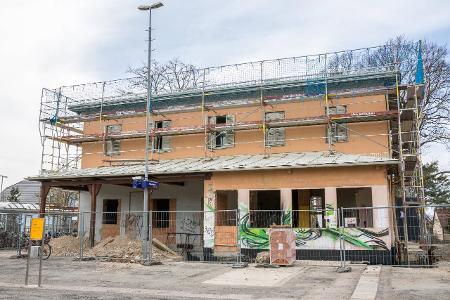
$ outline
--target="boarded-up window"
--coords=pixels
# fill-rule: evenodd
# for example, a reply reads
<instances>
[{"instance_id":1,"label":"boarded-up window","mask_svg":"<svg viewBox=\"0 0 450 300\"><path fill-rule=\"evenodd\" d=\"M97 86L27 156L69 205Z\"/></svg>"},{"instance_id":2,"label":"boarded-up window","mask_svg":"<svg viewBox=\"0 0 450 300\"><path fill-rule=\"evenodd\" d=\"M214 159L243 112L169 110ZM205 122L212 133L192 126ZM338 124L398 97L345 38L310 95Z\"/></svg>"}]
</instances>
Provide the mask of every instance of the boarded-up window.
<instances>
[{"instance_id":1,"label":"boarded-up window","mask_svg":"<svg viewBox=\"0 0 450 300\"><path fill-rule=\"evenodd\" d=\"M158 121L154 122L154 127L157 134L154 141L154 151L164 152L165 151L170 151L171 149L171 137L166 135L163 135L164 134L164 129L167 129L171 127L171 121L169 120L165 120L161 121ZM163 134L158 136L158 132L161 134L162 133Z\"/></svg>"},{"instance_id":2,"label":"boarded-up window","mask_svg":"<svg viewBox=\"0 0 450 300\"><path fill-rule=\"evenodd\" d=\"M281 127L274 128L270 128L270 126L266 133L266 146L272 147L275 146L284 146L285 142L285 128L279 128ZM284 112L267 112L265 115L265 121L268 122L282 120L286 117L285 116Z\"/></svg>"},{"instance_id":3,"label":"boarded-up window","mask_svg":"<svg viewBox=\"0 0 450 300\"><path fill-rule=\"evenodd\" d=\"M208 144L210 149L217 149L233 147L234 145L234 129L227 128L223 129L219 128L222 126L232 126L235 122L234 115L224 115L222 116L212 116L208 117L208 124L212 126L213 131L209 133L208 138Z\"/></svg>"},{"instance_id":4,"label":"boarded-up window","mask_svg":"<svg viewBox=\"0 0 450 300\"><path fill-rule=\"evenodd\" d=\"M328 144L328 139L331 138L332 143L337 142L347 142L348 140L348 128L346 123L341 123L331 122L330 126L327 126L326 135L327 139L326 140ZM329 107L329 114L330 116L334 115L345 114L346 112L346 106L338 105L339 106L335 106Z\"/></svg>"}]
</instances>

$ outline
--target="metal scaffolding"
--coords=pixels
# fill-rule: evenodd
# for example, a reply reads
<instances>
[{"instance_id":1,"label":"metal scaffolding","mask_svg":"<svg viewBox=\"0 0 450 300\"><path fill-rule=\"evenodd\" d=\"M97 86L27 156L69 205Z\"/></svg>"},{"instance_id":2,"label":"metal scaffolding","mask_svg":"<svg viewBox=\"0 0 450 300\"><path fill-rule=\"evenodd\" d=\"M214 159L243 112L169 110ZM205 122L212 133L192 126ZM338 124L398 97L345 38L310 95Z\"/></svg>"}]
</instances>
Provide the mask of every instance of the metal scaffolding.
<instances>
[{"instance_id":1,"label":"metal scaffolding","mask_svg":"<svg viewBox=\"0 0 450 300\"><path fill-rule=\"evenodd\" d=\"M317 120L287 120L282 124L268 124L264 118L265 106L278 102L310 98L329 99L332 92L335 97L370 92L376 88L352 86L352 82L359 80L379 80L378 88L385 88L383 80L387 74L393 74L397 71L392 59L386 59L386 48L382 46L329 53L244 63L199 69L191 69L180 74L165 73L164 76L153 76L153 114L199 110L202 111L203 125L195 128L173 128L169 130L154 130L151 136L169 134L186 134L203 132L205 136L204 150L207 157L208 132L221 129L207 124L206 113L218 107L258 103L262 121L251 124L234 124L238 130L261 128L261 137L264 142L269 126L299 126L313 124L330 123L330 116L317 116ZM55 172L80 167L81 147L82 143L104 140L104 136L89 135L83 131L85 122L144 116L145 110L146 79L141 77L123 79L61 87L56 89L43 89L41 98L40 121L40 131L42 147L41 172ZM142 132L124 132L116 139L143 138ZM341 116L352 122L353 115ZM379 112L376 118L382 118ZM384 118L389 120L391 115Z\"/></svg>"},{"instance_id":2,"label":"metal scaffolding","mask_svg":"<svg viewBox=\"0 0 450 300\"><path fill-rule=\"evenodd\" d=\"M269 129L322 125L328 128L326 137L318 137L326 140L330 154L334 153L335 143L331 137L332 129L351 123L386 121L389 125L387 156L398 159L398 168L391 170L393 187L396 192L397 205L404 207L403 215L404 221L410 212L406 206L424 205L423 173L421 157L419 124L424 85L402 85L394 56L389 54L384 46L329 53L244 63L184 71L180 73L153 74L152 80L153 98L151 113L155 115L188 112L201 112L201 120L196 120L198 125L156 128L151 131L151 139L161 136L204 135L202 145L190 146L203 149L205 159L211 157L214 150L209 147L210 133L216 132L254 130L263 144L264 155L271 155L266 142L267 134ZM82 146L91 143L103 143L107 140L129 140L146 138L144 128L140 130L113 132L85 132L85 124L92 122L109 122L113 120L135 120L139 117L144 118L146 110L146 78L134 77L123 79L61 87L56 89L43 89L40 110L40 131L42 146L41 173L48 173L80 168L81 155L90 155L87 151L82 152ZM266 120L267 105L304 101L310 99L320 101L324 114L297 119ZM374 94L385 94L386 110L366 113L330 113L330 107L341 99ZM242 112L242 117L229 123L221 124L209 123L208 118L217 108L254 107L251 112ZM408 242L412 239L408 236L407 225L405 221L403 241L406 248L406 259L408 254ZM352 133L377 144L374 138L349 129ZM261 115L257 120L247 120L249 115ZM419 212L424 222L424 211ZM141 158L129 159L138 162Z\"/></svg>"}]
</instances>

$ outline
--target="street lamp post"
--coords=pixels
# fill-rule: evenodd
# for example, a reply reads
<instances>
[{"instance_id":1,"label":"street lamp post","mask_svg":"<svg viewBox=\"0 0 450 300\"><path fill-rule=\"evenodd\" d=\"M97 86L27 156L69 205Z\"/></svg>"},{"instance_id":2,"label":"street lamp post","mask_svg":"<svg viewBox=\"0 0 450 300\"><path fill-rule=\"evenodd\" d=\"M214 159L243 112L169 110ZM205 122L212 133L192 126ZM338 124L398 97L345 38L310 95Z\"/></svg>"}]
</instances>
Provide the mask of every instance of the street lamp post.
<instances>
[{"instance_id":1,"label":"street lamp post","mask_svg":"<svg viewBox=\"0 0 450 300\"><path fill-rule=\"evenodd\" d=\"M9 178L8 177L4 175L0 175L1 180L0 187L0 195L3 191L3 181L5 178ZM0 200L1 201L4 199L2 198Z\"/></svg>"},{"instance_id":2,"label":"street lamp post","mask_svg":"<svg viewBox=\"0 0 450 300\"><path fill-rule=\"evenodd\" d=\"M149 219L148 214L149 210L148 195L149 191L148 182L148 177L149 169L148 171L149 159L149 149L150 147L149 142L150 124L152 120L151 111L152 110L151 103L151 91L152 87L151 74L151 55L152 49L151 45L152 41L152 35L151 20L152 10L162 7L164 5L160 2L159 2L148 5L142 5L137 8L140 10L149 12L148 44L147 86L146 120L145 162L144 185L144 201L143 205L144 209L143 222L144 228L144 237L142 247L142 254L144 262L151 261L152 257L152 240L149 241ZM152 138L151 151L153 153L153 140Z\"/></svg>"}]
</instances>

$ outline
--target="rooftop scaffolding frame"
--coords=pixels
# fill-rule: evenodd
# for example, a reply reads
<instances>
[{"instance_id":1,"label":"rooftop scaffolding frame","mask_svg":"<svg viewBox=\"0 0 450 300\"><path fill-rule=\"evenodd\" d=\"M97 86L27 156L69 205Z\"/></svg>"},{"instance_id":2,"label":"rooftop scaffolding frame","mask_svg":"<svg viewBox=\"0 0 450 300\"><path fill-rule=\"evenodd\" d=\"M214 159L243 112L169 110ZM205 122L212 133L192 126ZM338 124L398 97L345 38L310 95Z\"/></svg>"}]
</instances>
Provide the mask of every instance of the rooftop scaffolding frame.
<instances>
[{"instance_id":1,"label":"rooftop scaffolding frame","mask_svg":"<svg viewBox=\"0 0 450 300\"><path fill-rule=\"evenodd\" d=\"M385 46L380 46L328 53L243 63L198 69L190 69L180 74L166 73L157 77L153 75L153 84L154 106L152 113L198 109L204 113L215 106L240 105L250 104L254 101L259 101L261 112L267 103L288 100L273 94L273 89L298 91L287 96L293 99L317 97L332 97L333 84L351 83L356 80L374 80L386 78L386 74L395 74L397 70L393 58L389 56ZM89 137L84 136L83 130L84 122L141 115L145 113L146 78L140 77L65 86L55 89L43 89L41 98L40 121L40 131L42 147L42 155L41 172L54 172L79 167L81 153L79 145L83 142L91 141ZM253 127L261 126L264 132L267 127L263 119L261 124L253 124ZM127 134L129 138L142 138L138 133ZM355 87L348 86L347 92L351 94L355 93ZM303 125L303 120L294 120L289 126L294 124ZM205 125L200 129L205 135L210 128ZM343 116L350 121L354 116ZM367 88L358 92L370 92ZM383 89L383 83L378 87ZM346 91L340 91L340 96ZM328 124L329 118L324 118ZM337 96L339 91L334 91Z\"/></svg>"}]
</instances>

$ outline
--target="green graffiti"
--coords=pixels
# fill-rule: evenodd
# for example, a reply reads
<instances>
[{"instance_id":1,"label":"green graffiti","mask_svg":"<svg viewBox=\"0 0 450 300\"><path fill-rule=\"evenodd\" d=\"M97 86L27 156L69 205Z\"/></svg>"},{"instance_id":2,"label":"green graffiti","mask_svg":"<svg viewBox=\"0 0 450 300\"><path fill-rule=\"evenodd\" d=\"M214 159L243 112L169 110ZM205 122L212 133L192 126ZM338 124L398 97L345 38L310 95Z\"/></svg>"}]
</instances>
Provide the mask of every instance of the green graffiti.
<instances>
[{"instance_id":1,"label":"green graffiti","mask_svg":"<svg viewBox=\"0 0 450 300\"><path fill-rule=\"evenodd\" d=\"M283 211L282 216L282 224L285 225L291 225L292 223L292 214L290 210L286 210L288 211Z\"/></svg>"},{"instance_id":2,"label":"green graffiti","mask_svg":"<svg viewBox=\"0 0 450 300\"><path fill-rule=\"evenodd\" d=\"M378 238L389 234L388 228L378 232L374 232L367 229L351 228L342 229L329 227L331 228L295 228L294 231L296 235L296 246L300 246L305 245L309 242L325 237L335 241L342 237L344 241L352 245L368 250L380 248L388 250L387 246L383 240ZM243 247L247 247L253 249L269 249L269 236L266 228L249 228L250 220L249 222L250 216L248 213L242 217L240 225L240 241ZM291 214L288 210L283 216L282 220L283 224L291 224Z\"/></svg>"}]
</instances>

